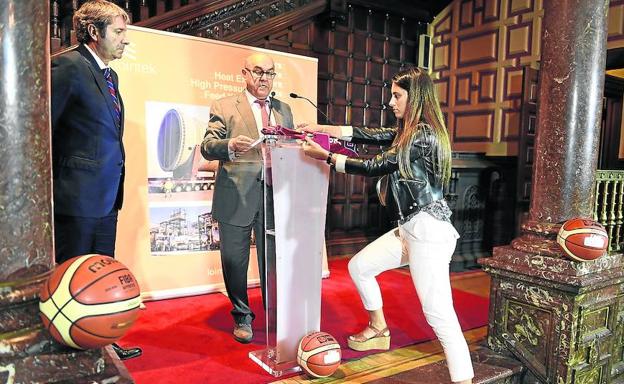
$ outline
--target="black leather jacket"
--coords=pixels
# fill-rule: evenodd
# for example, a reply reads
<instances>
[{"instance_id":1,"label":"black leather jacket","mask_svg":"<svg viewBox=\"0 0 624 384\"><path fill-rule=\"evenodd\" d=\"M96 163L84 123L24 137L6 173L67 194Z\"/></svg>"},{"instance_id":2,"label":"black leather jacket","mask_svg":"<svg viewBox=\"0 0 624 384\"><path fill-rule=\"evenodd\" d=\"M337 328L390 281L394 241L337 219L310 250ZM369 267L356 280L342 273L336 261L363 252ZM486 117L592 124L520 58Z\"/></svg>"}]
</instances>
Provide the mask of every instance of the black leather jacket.
<instances>
[{"instance_id":1,"label":"black leather jacket","mask_svg":"<svg viewBox=\"0 0 624 384\"><path fill-rule=\"evenodd\" d=\"M352 158L347 159L345 166L346 173L370 176L388 176L381 179L378 185L378 191L381 202L386 205L386 188L389 187L396 203L401 220L405 220L410 215L418 212L424 206L443 198L443 185L435 179L433 165L433 150L437 144L437 139L428 126L423 124L418 135L414 140L410 153L411 167L414 175L414 179L405 179L400 175L396 148L392 147L372 158L367 160ZM357 143L391 144L397 132L397 128L353 128L352 142Z\"/></svg>"}]
</instances>

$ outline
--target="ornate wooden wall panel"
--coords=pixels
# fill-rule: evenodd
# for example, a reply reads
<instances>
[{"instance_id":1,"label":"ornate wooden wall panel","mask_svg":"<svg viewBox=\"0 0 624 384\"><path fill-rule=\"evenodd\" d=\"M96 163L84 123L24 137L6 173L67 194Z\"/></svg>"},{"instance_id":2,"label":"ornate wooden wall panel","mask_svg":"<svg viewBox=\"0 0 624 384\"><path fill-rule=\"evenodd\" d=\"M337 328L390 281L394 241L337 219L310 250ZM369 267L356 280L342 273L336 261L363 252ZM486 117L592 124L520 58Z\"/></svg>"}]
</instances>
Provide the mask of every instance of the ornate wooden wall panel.
<instances>
[{"instance_id":1,"label":"ornate wooden wall panel","mask_svg":"<svg viewBox=\"0 0 624 384\"><path fill-rule=\"evenodd\" d=\"M522 66L534 65L539 55L541 12L541 0L456 0L437 16L430 27L434 44L433 69L453 143L454 150L484 152L490 155L517 155L520 124L520 105L522 90Z\"/></svg>"},{"instance_id":2,"label":"ornate wooden wall panel","mask_svg":"<svg viewBox=\"0 0 624 384\"><path fill-rule=\"evenodd\" d=\"M607 48L610 49L624 47L624 0L611 0L608 17L608 27Z\"/></svg>"},{"instance_id":3,"label":"ornate wooden wall panel","mask_svg":"<svg viewBox=\"0 0 624 384\"><path fill-rule=\"evenodd\" d=\"M598 162L598 169L611 170L624 170L624 156L621 152L622 145L624 144L624 137L622 128L623 107L624 101L622 96L624 93L624 78L615 77L607 75L605 79L602 117L600 147L600 152Z\"/></svg>"},{"instance_id":4,"label":"ornate wooden wall panel","mask_svg":"<svg viewBox=\"0 0 624 384\"><path fill-rule=\"evenodd\" d=\"M430 27L430 33L433 37L433 71L455 150L483 152L489 155L518 155L521 125L522 67L538 68L540 56L542 9L543 0L455 0L435 18ZM609 12L608 49L624 48L624 0L611 0Z\"/></svg>"}]
</instances>

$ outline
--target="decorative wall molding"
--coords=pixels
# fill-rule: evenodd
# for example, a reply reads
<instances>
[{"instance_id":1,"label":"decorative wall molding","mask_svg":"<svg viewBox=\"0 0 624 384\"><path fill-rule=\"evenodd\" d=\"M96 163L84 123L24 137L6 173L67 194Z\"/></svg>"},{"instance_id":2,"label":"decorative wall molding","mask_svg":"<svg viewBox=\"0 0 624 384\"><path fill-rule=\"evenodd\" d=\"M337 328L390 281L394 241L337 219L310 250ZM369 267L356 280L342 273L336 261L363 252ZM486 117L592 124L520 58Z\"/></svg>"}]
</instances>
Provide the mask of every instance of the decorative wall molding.
<instances>
[{"instance_id":1,"label":"decorative wall molding","mask_svg":"<svg viewBox=\"0 0 624 384\"><path fill-rule=\"evenodd\" d=\"M230 0L207 3L199 3L181 8L147 20L136 25L163 30L171 32L240 43L256 40L259 34L265 36L275 33L301 21L307 20L325 11L327 6L327 1L323 0Z\"/></svg>"}]
</instances>

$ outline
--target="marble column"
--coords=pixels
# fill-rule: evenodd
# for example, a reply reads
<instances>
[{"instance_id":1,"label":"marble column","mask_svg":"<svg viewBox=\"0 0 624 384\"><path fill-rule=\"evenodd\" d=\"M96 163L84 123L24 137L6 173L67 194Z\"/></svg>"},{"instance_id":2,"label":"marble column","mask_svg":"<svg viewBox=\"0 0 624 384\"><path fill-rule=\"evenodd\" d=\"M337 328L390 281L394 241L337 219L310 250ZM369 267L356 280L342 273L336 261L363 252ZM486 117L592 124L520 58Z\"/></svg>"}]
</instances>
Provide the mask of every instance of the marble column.
<instances>
[{"instance_id":1,"label":"marble column","mask_svg":"<svg viewBox=\"0 0 624 384\"><path fill-rule=\"evenodd\" d=\"M583 263L572 261L566 257L556 242L556 236L562 222L576 216L593 217L593 198L599 141L606 52L608 0L548 0L542 2L544 9L539 87L537 130L529 219L521 225L521 235L508 246L496 247L491 258L479 259L492 278L489 318L488 343L493 350L514 356L530 370L526 382L575 383L602 383L621 382L624 377L624 265L621 254L610 254L593 261Z\"/></svg>"},{"instance_id":2,"label":"marble column","mask_svg":"<svg viewBox=\"0 0 624 384\"><path fill-rule=\"evenodd\" d=\"M4 0L0 8L0 247L0 383L63 382L78 382L105 379L111 382L131 382L125 369L108 349L85 351L72 350L55 342L43 327L38 312L38 292L54 266L52 219L52 191L49 100L50 82L49 2L42 0Z\"/></svg>"},{"instance_id":3,"label":"marble column","mask_svg":"<svg viewBox=\"0 0 624 384\"><path fill-rule=\"evenodd\" d=\"M20 338L25 341L31 338L39 326L36 305L16 305L34 302L40 286L53 267L50 130L49 125L49 62L47 1L7 1L0 9L0 132L0 266L0 335L17 332L22 336L29 330L27 338ZM9 350L19 348L19 344L11 343ZM0 343L6 343L7 339L3 338Z\"/></svg>"},{"instance_id":4,"label":"marble column","mask_svg":"<svg viewBox=\"0 0 624 384\"><path fill-rule=\"evenodd\" d=\"M542 53L540 64L537 121L538 132L536 137L534 170L531 195L530 221L546 223L557 223L578 216L591 218L593 213L593 188L597 165L606 59L607 12L609 2L604 0L549 0L544 2Z\"/></svg>"}]
</instances>

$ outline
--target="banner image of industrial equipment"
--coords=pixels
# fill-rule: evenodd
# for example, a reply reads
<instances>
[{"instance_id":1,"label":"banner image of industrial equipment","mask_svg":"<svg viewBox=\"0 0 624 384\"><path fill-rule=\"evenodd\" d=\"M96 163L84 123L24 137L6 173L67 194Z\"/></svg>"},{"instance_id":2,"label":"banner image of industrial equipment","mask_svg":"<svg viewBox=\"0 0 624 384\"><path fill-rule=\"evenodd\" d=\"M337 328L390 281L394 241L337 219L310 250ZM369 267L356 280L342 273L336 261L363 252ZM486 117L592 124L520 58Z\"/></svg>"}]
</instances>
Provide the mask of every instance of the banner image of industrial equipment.
<instances>
[{"instance_id":1,"label":"banner image of industrial equipment","mask_svg":"<svg viewBox=\"0 0 624 384\"><path fill-rule=\"evenodd\" d=\"M163 207L150 208L150 218L151 222L150 239L151 253L155 256L161 256L185 254L193 251L197 252L219 250L218 223L212 219L209 206Z\"/></svg>"},{"instance_id":2,"label":"banner image of industrial equipment","mask_svg":"<svg viewBox=\"0 0 624 384\"><path fill-rule=\"evenodd\" d=\"M217 223L213 222L210 209L212 200L212 194L218 162L205 160L200 153L200 147L209 117L209 107L199 106L148 101L145 105L146 116L148 180L148 200L150 216L150 253L156 256L177 255L192 251L211 251L218 250L218 234Z\"/></svg>"},{"instance_id":3,"label":"banner image of industrial equipment","mask_svg":"<svg viewBox=\"0 0 624 384\"><path fill-rule=\"evenodd\" d=\"M246 57L255 52L264 52L273 58L277 75L274 80L275 98L288 103L293 111L295 123L316 122L316 110L304 100L290 98L289 93L295 93L316 101L318 59L138 27L128 26L129 43L121 59L111 61L111 65L119 75L119 87L125 110L123 139L126 153L126 167L123 207L120 211L116 244L116 257L131 269L141 286L143 299L149 300L222 291L224 287L220 261L218 224L212 218L212 196L218 163L204 160L199 150L210 115L210 106L214 100L243 92L245 87L242 71ZM248 280L251 285L259 283L255 251L252 245Z\"/></svg>"},{"instance_id":4,"label":"banner image of industrial equipment","mask_svg":"<svg viewBox=\"0 0 624 384\"><path fill-rule=\"evenodd\" d=\"M213 188L218 161L208 161L203 158L200 151L200 147L209 119L209 108L204 106L198 106L168 103L154 102L148 101L145 106L148 149L148 190L150 203L166 201L212 201L212 195L209 191Z\"/></svg>"}]
</instances>

